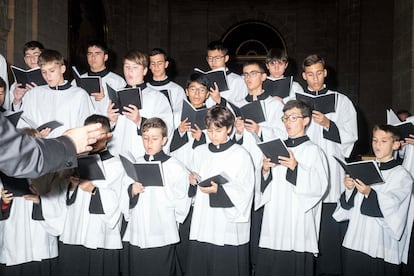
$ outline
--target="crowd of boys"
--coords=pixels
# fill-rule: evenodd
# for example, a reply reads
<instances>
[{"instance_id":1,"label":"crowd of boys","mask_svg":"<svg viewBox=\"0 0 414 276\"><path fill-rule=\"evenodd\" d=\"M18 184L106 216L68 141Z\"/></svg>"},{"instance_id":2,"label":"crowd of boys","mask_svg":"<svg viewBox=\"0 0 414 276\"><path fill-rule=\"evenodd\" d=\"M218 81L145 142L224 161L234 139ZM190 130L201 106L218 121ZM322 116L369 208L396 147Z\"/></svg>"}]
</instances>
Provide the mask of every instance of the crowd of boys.
<instances>
[{"instance_id":1,"label":"crowd of boys","mask_svg":"<svg viewBox=\"0 0 414 276\"><path fill-rule=\"evenodd\" d=\"M228 49L219 41L213 41L207 47L206 60L211 70L224 70L229 88L223 91L205 75L195 71L191 73L184 88L171 80L166 73L169 63L166 51L156 47L147 54L138 50L131 50L123 58L123 78L106 68L108 49L104 43L94 40L87 45L88 71L81 76L100 76L101 88L89 94L74 82L63 79L66 68L63 57L59 52L45 48L38 41L29 41L23 48L24 60L29 69L39 68L47 85L13 83L9 89L7 79L0 78L0 108L6 114L23 111L17 127L35 136L49 138L60 136L66 129L96 123L101 123L101 134L89 155L95 156L104 178L84 179L79 175L83 167L49 174L37 179L28 179L30 192L20 195L16 194L1 181L0 220L0 275L199 275L203 276L238 275L242 276L293 275L411 275L414 271L414 259L412 229L414 218L413 187L414 134L401 141L398 129L389 125L376 125L372 132L372 151L385 183L370 185L345 173L335 158L348 159L358 138L356 110L348 97L325 86L326 71L324 59L314 54L307 56L302 64L302 76L306 83L305 87L291 80L288 96L279 97L264 89L264 83L284 80L289 58L283 49L270 49L265 62L247 61L240 76L225 66L229 59ZM134 163L157 163L161 169L162 181L154 185L132 177L126 169L125 160ZM116 90L135 87L142 106L120 106L110 100L108 85ZM335 106L333 111L323 113L305 101L296 99L297 94L316 96L334 94ZM288 155L273 160L263 154L259 145L280 138L287 147ZM204 121L197 124L181 116L184 101L200 112L205 112ZM257 103L257 111L263 112L263 121L242 116L236 110ZM59 127L36 130L37 126L54 120L60 123ZM392 157L404 146L403 162L399 162ZM147 70L151 70L151 79L146 83Z\"/></svg>"}]
</instances>

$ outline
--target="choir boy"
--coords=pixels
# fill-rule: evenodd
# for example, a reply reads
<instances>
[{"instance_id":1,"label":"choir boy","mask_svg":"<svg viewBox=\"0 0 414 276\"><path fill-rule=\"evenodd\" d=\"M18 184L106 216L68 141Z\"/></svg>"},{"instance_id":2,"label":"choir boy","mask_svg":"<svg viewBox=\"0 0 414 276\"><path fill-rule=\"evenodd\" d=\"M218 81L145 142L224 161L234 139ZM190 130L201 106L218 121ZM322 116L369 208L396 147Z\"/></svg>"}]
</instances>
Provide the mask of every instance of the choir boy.
<instances>
[{"instance_id":1,"label":"choir boy","mask_svg":"<svg viewBox=\"0 0 414 276\"><path fill-rule=\"evenodd\" d=\"M358 179L351 178L349 174L344 176L344 182L345 190L341 195L333 216L338 221L350 220L342 245L343 255L343 276L351 275L355 276L364 275L387 276L400 275L401 263L407 263L408 248L414 216L414 210L412 190L413 182L411 175L393 158L393 152L400 147L398 130L394 127L387 124L373 127L372 148L381 173L384 179L384 183L367 185Z\"/></svg>"},{"instance_id":2,"label":"choir boy","mask_svg":"<svg viewBox=\"0 0 414 276\"><path fill-rule=\"evenodd\" d=\"M197 147L194 154L194 171L189 176L191 184L196 185L199 179L205 179L224 173L228 179L227 183L219 185L211 180L211 186L207 187L198 186L194 202L190 233L190 245L187 266L187 275L211 276L232 275L246 276L250 275L249 264L249 245L250 217L254 185L254 168L249 153L242 147L229 138L234 124L233 114L225 107L217 105L208 110L205 121L207 128L207 134L211 142Z\"/></svg>"},{"instance_id":3,"label":"choir boy","mask_svg":"<svg viewBox=\"0 0 414 276\"><path fill-rule=\"evenodd\" d=\"M162 149L167 141L167 125L158 117L146 119L142 126L142 135L145 151L143 156L138 157L135 161L147 162L160 161L165 181L159 186L147 186L146 183L136 182L127 186L123 190L123 210L125 218L128 223L123 240L126 260L122 262L125 266L122 270L125 275L148 275L167 276L174 275L176 262L175 245L179 242L178 223L182 223L187 215L190 203L188 196L187 198L188 186L187 171L181 162L165 153Z\"/></svg>"},{"instance_id":4,"label":"choir boy","mask_svg":"<svg viewBox=\"0 0 414 276\"><path fill-rule=\"evenodd\" d=\"M327 76L327 72L324 59L317 55L312 54L305 58L302 67L303 71L302 76L307 82L307 87L304 93L315 95L336 94L336 100L335 111L330 113L324 114L316 110L312 110L312 122L306 132L311 141L320 146L324 151L328 160L330 181L329 179L329 190L323 200L322 209L321 226L319 244L319 255L317 259L317 267L318 275L327 274L340 275L341 271L340 245L342 241L341 226L332 218L332 214L335 209L336 203L343 189L342 181L344 174L343 170L333 156L343 159L350 157L354 144L358 138L356 110L348 97L338 92L330 90L324 83Z\"/></svg>"},{"instance_id":5,"label":"choir boy","mask_svg":"<svg viewBox=\"0 0 414 276\"><path fill-rule=\"evenodd\" d=\"M262 191L259 197L254 200L260 201L259 205L264 207L256 269L256 276L273 275L289 275L293 276L314 275L314 259L318 252L318 241L322 202L322 198L328 188L328 167L325 155L321 148L312 142L305 133L305 129L311 123L311 107L304 102L296 100L291 100L285 104L282 120L286 128L289 138L285 141L290 157L279 156L279 165L265 157L263 165Z\"/></svg>"}]
</instances>

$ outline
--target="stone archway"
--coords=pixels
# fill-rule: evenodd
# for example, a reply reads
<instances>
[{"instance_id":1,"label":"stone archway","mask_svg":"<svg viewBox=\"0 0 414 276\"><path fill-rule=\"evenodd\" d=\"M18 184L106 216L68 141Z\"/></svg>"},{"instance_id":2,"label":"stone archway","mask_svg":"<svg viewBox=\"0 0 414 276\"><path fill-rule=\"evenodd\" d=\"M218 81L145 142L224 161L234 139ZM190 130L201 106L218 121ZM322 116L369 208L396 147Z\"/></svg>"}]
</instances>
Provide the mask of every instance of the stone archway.
<instances>
[{"instance_id":1,"label":"stone archway","mask_svg":"<svg viewBox=\"0 0 414 276\"><path fill-rule=\"evenodd\" d=\"M228 48L229 50L229 54L232 58L229 67L234 71L241 74L241 67L244 61L255 59L262 61L264 61L268 50L272 48L281 48L286 50L286 44L281 34L271 25L265 22L256 20L252 20L239 23L228 30L221 39Z\"/></svg>"}]
</instances>

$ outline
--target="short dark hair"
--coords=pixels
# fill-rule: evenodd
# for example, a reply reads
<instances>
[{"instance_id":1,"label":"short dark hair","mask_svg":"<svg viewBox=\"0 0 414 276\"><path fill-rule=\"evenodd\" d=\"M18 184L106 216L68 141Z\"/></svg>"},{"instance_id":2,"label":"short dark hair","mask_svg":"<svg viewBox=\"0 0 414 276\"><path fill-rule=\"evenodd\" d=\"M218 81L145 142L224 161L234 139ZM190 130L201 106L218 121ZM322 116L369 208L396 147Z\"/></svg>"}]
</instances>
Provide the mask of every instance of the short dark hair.
<instances>
[{"instance_id":1,"label":"short dark hair","mask_svg":"<svg viewBox=\"0 0 414 276\"><path fill-rule=\"evenodd\" d=\"M46 49L45 51L44 49L39 57L38 62L39 67L40 66L44 65L47 63L54 62L60 65L65 65L63 56L57 51L55 50L50 49Z\"/></svg>"},{"instance_id":2,"label":"short dark hair","mask_svg":"<svg viewBox=\"0 0 414 276\"><path fill-rule=\"evenodd\" d=\"M145 120L142 126L142 133L144 133L149 130L147 129L153 128L157 128L161 129L163 138L164 137L167 137L168 133L168 129L166 123L160 118L156 117L152 117Z\"/></svg>"},{"instance_id":3,"label":"short dark hair","mask_svg":"<svg viewBox=\"0 0 414 276\"><path fill-rule=\"evenodd\" d=\"M308 56L304 59L302 66L303 71L305 71L305 67L308 67L317 64L317 63L321 63L325 69L325 60L323 58L316 54L312 54Z\"/></svg>"},{"instance_id":4,"label":"short dark hair","mask_svg":"<svg viewBox=\"0 0 414 276\"><path fill-rule=\"evenodd\" d=\"M302 100L290 100L285 104L283 108L283 112L285 112L294 108L296 108L300 110L303 117L311 117L312 113L312 109L310 105L306 102Z\"/></svg>"},{"instance_id":5,"label":"short dark hair","mask_svg":"<svg viewBox=\"0 0 414 276\"><path fill-rule=\"evenodd\" d=\"M38 42L40 41L36 41L32 40L34 41L29 41L24 44L23 49L23 56L25 56L27 50L33 50L37 48L42 52L45 48L42 43Z\"/></svg>"},{"instance_id":6,"label":"short dark hair","mask_svg":"<svg viewBox=\"0 0 414 276\"><path fill-rule=\"evenodd\" d=\"M110 122L108 117L101 115L97 114L93 114L86 118L84 122L84 125L87 125L97 123L101 123L102 126L107 132L111 132Z\"/></svg>"},{"instance_id":7,"label":"short dark hair","mask_svg":"<svg viewBox=\"0 0 414 276\"><path fill-rule=\"evenodd\" d=\"M104 53L104 54L108 54L108 48L106 44L102 41L98 40L91 40L93 41L89 41L87 44L86 51L89 47L93 47L94 46L101 49Z\"/></svg>"},{"instance_id":8,"label":"short dark hair","mask_svg":"<svg viewBox=\"0 0 414 276\"><path fill-rule=\"evenodd\" d=\"M249 60L244 62L242 67L244 68L245 67L251 65L257 65L259 67L260 71L261 72L265 73L266 72L263 64L261 64L263 63L256 60Z\"/></svg>"},{"instance_id":9,"label":"short dark hair","mask_svg":"<svg viewBox=\"0 0 414 276\"><path fill-rule=\"evenodd\" d=\"M287 53L285 49L277 48L273 48L268 51L265 61L266 64L271 62L274 61L280 61L284 63L287 63L288 61L288 57Z\"/></svg>"},{"instance_id":10,"label":"short dark hair","mask_svg":"<svg viewBox=\"0 0 414 276\"><path fill-rule=\"evenodd\" d=\"M187 89L192 82L196 82L208 88L210 87L210 82L206 75L201 73L193 72L189 77L186 83L186 87Z\"/></svg>"},{"instance_id":11,"label":"short dark hair","mask_svg":"<svg viewBox=\"0 0 414 276\"><path fill-rule=\"evenodd\" d=\"M149 53L149 57L154 56L160 54L164 56L165 61L168 61L168 57L166 52L163 49L159 48L153 48Z\"/></svg>"},{"instance_id":12,"label":"short dark hair","mask_svg":"<svg viewBox=\"0 0 414 276\"><path fill-rule=\"evenodd\" d=\"M381 125L374 125L372 133L373 133L378 130L381 130L387 133L391 134L393 141L399 141L401 136L399 131L397 127L390 125L385 124Z\"/></svg>"},{"instance_id":13,"label":"short dark hair","mask_svg":"<svg viewBox=\"0 0 414 276\"><path fill-rule=\"evenodd\" d=\"M218 128L225 127L228 129L233 127L235 120L235 119L232 112L227 108L223 106L217 105L216 105L208 109L207 113L205 117L205 124L208 129L212 125Z\"/></svg>"},{"instance_id":14,"label":"short dark hair","mask_svg":"<svg viewBox=\"0 0 414 276\"><path fill-rule=\"evenodd\" d=\"M225 55L229 54L228 53L228 49L224 44L222 41L218 40L210 42L207 46L207 51L212 51L216 50L220 51Z\"/></svg>"}]
</instances>

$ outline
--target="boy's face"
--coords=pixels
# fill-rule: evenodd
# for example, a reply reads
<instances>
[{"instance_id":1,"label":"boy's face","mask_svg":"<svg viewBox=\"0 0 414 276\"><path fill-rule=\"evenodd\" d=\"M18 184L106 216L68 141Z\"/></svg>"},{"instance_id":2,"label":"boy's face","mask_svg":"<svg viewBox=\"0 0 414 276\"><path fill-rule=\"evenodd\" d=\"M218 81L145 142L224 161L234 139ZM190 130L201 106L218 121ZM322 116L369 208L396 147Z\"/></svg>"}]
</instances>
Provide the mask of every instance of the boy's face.
<instances>
[{"instance_id":1,"label":"boy's face","mask_svg":"<svg viewBox=\"0 0 414 276\"><path fill-rule=\"evenodd\" d=\"M262 90L262 84L265 80L266 79L266 75L257 64L252 64L243 67L243 72L244 80L249 91L257 91L261 92Z\"/></svg>"},{"instance_id":2,"label":"boy's face","mask_svg":"<svg viewBox=\"0 0 414 276\"><path fill-rule=\"evenodd\" d=\"M97 153L103 151L107 146L108 141L112 138L112 133L107 131L105 128L101 127L98 131L100 133L95 144L92 145L92 149L91 152L93 153Z\"/></svg>"},{"instance_id":3,"label":"boy's face","mask_svg":"<svg viewBox=\"0 0 414 276\"><path fill-rule=\"evenodd\" d=\"M190 83L190 84L186 90L186 94L191 104L196 108L202 107L203 106L205 101L208 97L209 95L207 87L195 81Z\"/></svg>"},{"instance_id":4,"label":"boy's face","mask_svg":"<svg viewBox=\"0 0 414 276\"><path fill-rule=\"evenodd\" d=\"M165 60L164 55L162 54L156 54L158 55L150 56L149 59L150 63L150 67L149 67L153 75L153 78L156 80L162 80L165 78L166 74L166 69L168 66L169 62Z\"/></svg>"},{"instance_id":5,"label":"boy's face","mask_svg":"<svg viewBox=\"0 0 414 276\"><path fill-rule=\"evenodd\" d=\"M41 53L41 50L37 47L33 49L29 49L25 51L24 59L25 63L30 69L36 68L40 67L38 65L38 59Z\"/></svg>"},{"instance_id":6,"label":"boy's face","mask_svg":"<svg viewBox=\"0 0 414 276\"><path fill-rule=\"evenodd\" d=\"M0 87L0 105L1 107L4 103L5 97L5 89L4 87Z\"/></svg>"},{"instance_id":7,"label":"boy's face","mask_svg":"<svg viewBox=\"0 0 414 276\"><path fill-rule=\"evenodd\" d=\"M373 132L372 144L372 148L375 155L378 161L382 162L389 161L393 156L393 151L398 149L400 145L400 141L394 141L391 134L382 130L377 130Z\"/></svg>"},{"instance_id":8,"label":"boy's face","mask_svg":"<svg viewBox=\"0 0 414 276\"><path fill-rule=\"evenodd\" d=\"M322 63L317 63L310 66L307 66L302 74L303 78L307 81L308 87L313 91L318 91L322 90L324 83L324 81L327 75L327 72Z\"/></svg>"},{"instance_id":9,"label":"boy's face","mask_svg":"<svg viewBox=\"0 0 414 276\"><path fill-rule=\"evenodd\" d=\"M147 68L144 68L144 66L136 63L135 61L129 60L125 60L123 66L123 70L125 78L126 81L128 85L135 86L133 85L141 84L144 80L144 76L145 76L147 72Z\"/></svg>"},{"instance_id":10,"label":"boy's face","mask_svg":"<svg viewBox=\"0 0 414 276\"><path fill-rule=\"evenodd\" d=\"M41 66L41 72L43 77L47 83L50 87L55 87L64 83L64 77L63 75L66 69L66 65L61 65L55 62L49 62Z\"/></svg>"},{"instance_id":11,"label":"boy's face","mask_svg":"<svg viewBox=\"0 0 414 276\"><path fill-rule=\"evenodd\" d=\"M148 128L142 135L143 143L145 151L148 155L154 155L161 151L163 147L167 141L167 137L163 137L161 128Z\"/></svg>"},{"instance_id":12,"label":"boy's face","mask_svg":"<svg viewBox=\"0 0 414 276\"><path fill-rule=\"evenodd\" d=\"M215 146L222 144L226 142L229 134L231 132L231 128L221 127L219 128L213 125L212 125L207 128L207 134L213 145L217 145Z\"/></svg>"},{"instance_id":13,"label":"boy's face","mask_svg":"<svg viewBox=\"0 0 414 276\"><path fill-rule=\"evenodd\" d=\"M101 71L105 69L105 62L107 61L108 57L101 48L94 46L90 47L88 47L87 52L87 61L89 65L92 72L97 72Z\"/></svg>"},{"instance_id":14,"label":"boy's face","mask_svg":"<svg viewBox=\"0 0 414 276\"><path fill-rule=\"evenodd\" d=\"M227 60L228 62L229 56L228 55L224 55L222 51L216 50L208 50L206 59L208 63L209 66L212 70L220 68L225 68L226 66Z\"/></svg>"},{"instance_id":15,"label":"boy's face","mask_svg":"<svg viewBox=\"0 0 414 276\"><path fill-rule=\"evenodd\" d=\"M266 62L266 66L269 71L270 77L275 78L279 78L283 77L285 71L288 65L288 63L283 62L279 60L273 60L267 63Z\"/></svg>"},{"instance_id":16,"label":"boy's face","mask_svg":"<svg viewBox=\"0 0 414 276\"><path fill-rule=\"evenodd\" d=\"M289 138L297 138L305 135L305 128L309 123L311 118L307 117L303 118L301 111L301 110L295 107L284 112L284 117L283 115L282 120L284 124L288 134Z\"/></svg>"}]
</instances>

